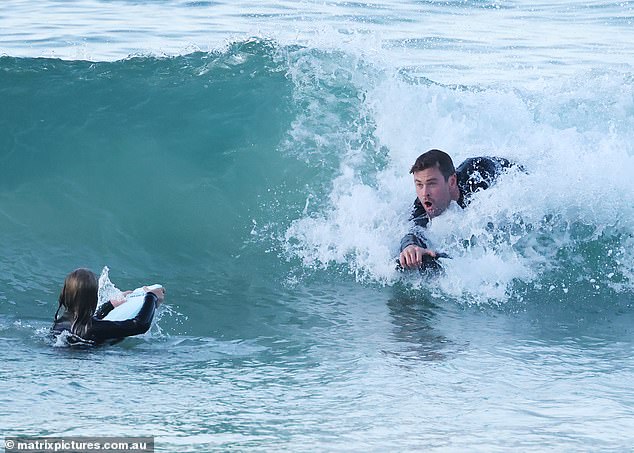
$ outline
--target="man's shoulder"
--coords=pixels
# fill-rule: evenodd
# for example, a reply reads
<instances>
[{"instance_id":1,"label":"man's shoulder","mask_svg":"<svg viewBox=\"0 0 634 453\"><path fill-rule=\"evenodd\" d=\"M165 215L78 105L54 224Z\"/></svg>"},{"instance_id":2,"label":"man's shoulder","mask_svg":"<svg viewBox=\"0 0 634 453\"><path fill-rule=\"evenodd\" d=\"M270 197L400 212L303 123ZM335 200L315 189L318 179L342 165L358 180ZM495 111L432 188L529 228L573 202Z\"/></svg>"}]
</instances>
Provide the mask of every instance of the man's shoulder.
<instances>
[{"instance_id":1,"label":"man's shoulder","mask_svg":"<svg viewBox=\"0 0 634 453\"><path fill-rule=\"evenodd\" d=\"M477 157L471 157L466 159L460 164L456 170L456 174L469 176L468 175L475 172L484 172L488 174L498 174L506 169L510 168L516 164L512 162L507 158L494 156L481 156Z\"/></svg>"},{"instance_id":2,"label":"man's shoulder","mask_svg":"<svg viewBox=\"0 0 634 453\"><path fill-rule=\"evenodd\" d=\"M460 164L456 170L457 178L461 193L467 197L479 190L484 190L490 187L502 172L517 165L517 164L503 157L491 156L481 156L479 157L472 157L467 159Z\"/></svg>"}]
</instances>

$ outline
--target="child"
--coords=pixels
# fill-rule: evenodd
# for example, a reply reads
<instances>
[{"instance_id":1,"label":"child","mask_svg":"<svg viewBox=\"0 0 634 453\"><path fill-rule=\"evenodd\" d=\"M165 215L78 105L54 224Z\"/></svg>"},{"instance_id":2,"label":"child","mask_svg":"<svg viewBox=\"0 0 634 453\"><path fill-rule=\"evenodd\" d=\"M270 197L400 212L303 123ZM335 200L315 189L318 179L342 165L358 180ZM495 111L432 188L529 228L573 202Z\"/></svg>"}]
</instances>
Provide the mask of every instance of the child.
<instances>
[{"instance_id":1,"label":"child","mask_svg":"<svg viewBox=\"0 0 634 453\"><path fill-rule=\"evenodd\" d=\"M156 309L164 299L164 289L158 288L146 293L142 308L134 318L121 321L110 321L102 319L117 306L125 302L125 299L106 302L96 311L98 296L98 281L96 275L88 269L79 268L69 274L66 278L59 299L59 304L51 330L56 336L66 330L70 335L68 339L69 343L99 344L108 341L113 343L121 340L125 337L146 333L150 326ZM65 312L58 318L59 311L64 306Z\"/></svg>"}]
</instances>

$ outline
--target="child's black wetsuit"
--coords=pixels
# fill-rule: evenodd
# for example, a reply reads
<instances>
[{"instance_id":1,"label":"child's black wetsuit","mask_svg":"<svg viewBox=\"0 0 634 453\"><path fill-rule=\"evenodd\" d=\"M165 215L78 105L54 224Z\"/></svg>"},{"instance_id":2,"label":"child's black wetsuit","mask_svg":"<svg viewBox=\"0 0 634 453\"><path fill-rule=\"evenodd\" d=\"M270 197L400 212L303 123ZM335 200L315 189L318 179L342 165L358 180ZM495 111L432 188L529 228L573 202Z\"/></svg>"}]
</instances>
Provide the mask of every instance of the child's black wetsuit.
<instances>
[{"instance_id":1,"label":"child's black wetsuit","mask_svg":"<svg viewBox=\"0 0 634 453\"><path fill-rule=\"evenodd\" d=\"M50 331L55 335L59 335L62 331L67 331L71 334L68 338L68 342L72 344L76 343L87 344L99 344L107 341L114 342L120 341L125 337L146 333L149 329L157 306L158 298L154 293L148 292L145 296L144 302L139 312L134 318L121 321L111 321L102 319L115 308L110 301L101 305L93 317L91 323L86 332L81 337L73 333L71 328L72 320L68 312L64 312L62 316L56 319Z\"/></svg>"}]
</instances>

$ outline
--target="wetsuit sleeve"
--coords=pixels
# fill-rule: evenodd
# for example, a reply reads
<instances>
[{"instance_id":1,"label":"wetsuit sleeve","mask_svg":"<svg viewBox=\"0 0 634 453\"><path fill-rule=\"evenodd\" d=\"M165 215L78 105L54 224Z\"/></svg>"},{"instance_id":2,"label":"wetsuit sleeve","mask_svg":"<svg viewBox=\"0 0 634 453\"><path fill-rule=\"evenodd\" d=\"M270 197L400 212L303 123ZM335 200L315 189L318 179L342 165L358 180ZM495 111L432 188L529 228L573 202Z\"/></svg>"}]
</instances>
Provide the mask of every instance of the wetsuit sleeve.
<instances>
[{"instance_id":1,"label":"wetsuit sleeve","mask_svg":"<svg viewBox=\"0 0 634 453\"><path fill-rule=\"evenodd\" d=\"M414 233L408 233L401 239L400 244L400 250L401 252L406 248L411 245L415 245L422 248L427 248L427 245L421 237Z\"/></svg>"},{"instance_id":2,"label":"wetsuit sleeve","mask_svg":"<svg viewBox=\"0 0 634 453\"><path fill-rule=\"evenodd\" d=\"M513 167L518 167L521 171L525 171L522 166L501 157L475 157L466 159L456 170L457 178L461 196L458 203L463 208L468 204L472 195L481 190L485 190L492 186L500 175L504 172Z\"/></svg>"},{"instance_id":3,"label":"wetsuit sleeve","mask_svg":"<svg viewBox=\"0 0 634 453\"><path fill-rule=\"evenodd\" d=\"M146 295L141 309L135 318L121 321L111 321L94 319L88 336L91 341L100 342L107 340L142 334L149 330L155 311L158 298L154 293L149 292Z\"/></svg>"},{"instance_id":4,"label":"wetsuit sleeve","mask_svg":"<svg viewBox=\"0 0 634 453\"><path fill-rule=\"evenodd\" d=\"M427 248L426 239L423 233L424 228L428 225L429 219L422 205L418 199L416 198L410 219L413 223L413 224L409 232L400 240L400 251L403 251L407 247L411 245L415 245L423 248Z\"/></svg>"},{"instance_id":5,"label":"wetsuit sleeve","mask_svg":"<svg viewBox=\"0 0 634 453\"><path fill-rule=\"evenodd\" d=\"M108 313L114 309L114 308L113 304L109 301L100 306L97 310L94 316L96 318L100 320L104 318Z\"/></svg>"}]
</instances>

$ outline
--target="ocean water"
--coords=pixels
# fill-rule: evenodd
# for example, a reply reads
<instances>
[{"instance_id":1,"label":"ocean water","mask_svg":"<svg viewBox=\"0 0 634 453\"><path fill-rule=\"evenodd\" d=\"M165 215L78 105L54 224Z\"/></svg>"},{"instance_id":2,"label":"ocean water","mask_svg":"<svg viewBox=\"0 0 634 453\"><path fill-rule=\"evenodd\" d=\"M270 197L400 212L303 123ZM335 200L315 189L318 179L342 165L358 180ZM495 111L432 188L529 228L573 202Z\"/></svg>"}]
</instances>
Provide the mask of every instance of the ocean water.
<instances>
[{"instance_id":1,"label":"ocean water","mask_svg":"<svg viewBox=\"0 0 634 453\"><path fill-rule=\"evenodd\" d=\"M0 431L3 435L156 436L156 451L631 451L634 444L634 179L634 5L630 2L545 2L480 0L352 2L328 1L270 2L78 0L0 2ZM452 256L442 261L446 274L433 278L395 272L394 262L415 194L408 170L416 156L430 148L446 149L457 162L474 155L501 155L523 164L527 173L509 173L464 210L451 209L429 227L430 244ZM65 274L80 266L100 272L105 265L119 289L160 282L168 295L150 332L109 347L81 350L65 347L47 336Z\"/></svg>"}]
</instances>

